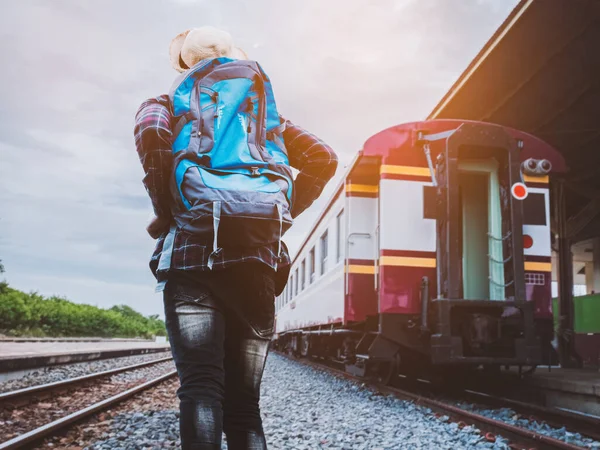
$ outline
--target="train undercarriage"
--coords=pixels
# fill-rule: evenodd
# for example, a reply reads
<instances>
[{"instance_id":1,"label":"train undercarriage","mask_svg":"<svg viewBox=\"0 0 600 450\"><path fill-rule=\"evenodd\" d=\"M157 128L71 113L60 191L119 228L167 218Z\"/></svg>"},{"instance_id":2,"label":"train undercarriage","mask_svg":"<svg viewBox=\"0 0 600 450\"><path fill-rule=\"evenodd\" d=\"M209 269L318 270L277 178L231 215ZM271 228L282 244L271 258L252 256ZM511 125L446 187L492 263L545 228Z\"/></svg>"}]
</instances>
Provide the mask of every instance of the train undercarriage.
<instances>
[{"instance_id":1,"label":"train undercarriage","mask_svg":"<svg viewBox=\"0 0 600 450\"><path fill-rule=\"evenodd\" d=\"M352 375L372 379L385 385L399 375L410 378L424 378L439 383L454 382L471 371L498 373L502 368L517 367L521 373L532 373L538 362L539 338L535 338L533 344L528 347L523 338L513 340L511 346L507 338L492 338L489 328L494 318L475 313L471 321L472 327L458 331L463 335L450 336L449 345L437 347L431 346L432 338L443 341L439 336L432 336L430 332L416 324L419 317L409 320L386 316L384 320L389 324L396 319L406 322L398 328L406 330L400 342L377 331L377 320L369 321L344 327L339 324L326 327L316 327L312 329L294 330L278 334L272 342L272 349L299 358L311 358L325 361L340 367ZM500 326L509 334L520 333L518 325L509 320ZM497 352L511 353L513 357L499 357ZM407 336L411 336L412 347L406 346ZM468 349L465 356L458 356L463 348ZM457 355L457 358L448 358L448 355Z\"/></svg>"}]
</instances>

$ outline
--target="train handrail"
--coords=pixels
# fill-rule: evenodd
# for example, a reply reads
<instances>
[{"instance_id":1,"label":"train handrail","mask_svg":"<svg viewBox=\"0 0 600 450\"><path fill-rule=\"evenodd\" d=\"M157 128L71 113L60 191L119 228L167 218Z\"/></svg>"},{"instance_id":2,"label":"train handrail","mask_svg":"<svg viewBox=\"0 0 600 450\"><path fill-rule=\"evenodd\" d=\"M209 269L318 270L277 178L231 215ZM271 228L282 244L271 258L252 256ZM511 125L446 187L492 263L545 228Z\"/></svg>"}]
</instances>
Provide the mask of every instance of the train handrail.
<instances>
[{"instance_id":1,"label":"train handrail","mask_svg":"<svg viewBox=\"0 0 600 450\"><path fill-rule=\"evenodd\" d=\"M375 236L375 252L374 265L375 269L374 276L374 289L376 292L379 288L379 273L380 247L381 249L380 242L380 227L379 222L374 232Z\"/></svg>"}]
</instances>

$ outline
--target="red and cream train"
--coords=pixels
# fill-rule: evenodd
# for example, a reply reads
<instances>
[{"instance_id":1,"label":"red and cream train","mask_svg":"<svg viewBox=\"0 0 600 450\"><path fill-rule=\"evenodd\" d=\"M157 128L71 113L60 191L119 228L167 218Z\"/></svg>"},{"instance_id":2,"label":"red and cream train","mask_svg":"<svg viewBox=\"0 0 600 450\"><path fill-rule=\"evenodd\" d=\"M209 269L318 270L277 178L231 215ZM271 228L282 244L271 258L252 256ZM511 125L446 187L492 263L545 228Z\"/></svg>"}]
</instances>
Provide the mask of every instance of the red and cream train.
<instances>
[{"instance_id":1,"label":"red and cream train","mask_svg":"<svg viewBox=\"0 0 600 450\"><path fill-rule=\"evenodd\" d=\"M552 335L549 173L566 170L561 154L538 138L522 132L492 124L449 120L437 120L411 123L389 128L369 138L346 172L342 182L306 238L295 258L287 288L276 300L276 322L275 347L302 355L314 355L344 362L348 370L357 373L389 371L390 367L407 361L437 365L536 365L549 350Z\"/></svg>"}]
</instances>

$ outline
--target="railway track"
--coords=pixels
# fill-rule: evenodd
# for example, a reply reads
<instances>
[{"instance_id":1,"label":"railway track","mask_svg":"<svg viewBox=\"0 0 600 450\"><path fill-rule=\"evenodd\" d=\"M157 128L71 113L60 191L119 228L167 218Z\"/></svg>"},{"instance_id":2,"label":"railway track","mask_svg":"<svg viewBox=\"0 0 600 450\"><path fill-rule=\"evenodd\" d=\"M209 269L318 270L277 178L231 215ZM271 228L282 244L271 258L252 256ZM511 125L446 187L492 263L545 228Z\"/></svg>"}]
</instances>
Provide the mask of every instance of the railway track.
<instances>
[{"instance_id":1,"label":"railway track","mask_svg":"<svg viewBox=\"0 0 600 450\"><path fill-rule=\"evenodd\" d=\"M600 442L600 419L587 415L556 408L546 407L535 404L525 402L483 391L464 390L462 394L463 398L467 398L475 402L498 408L499 407L511 408L523 415L539 419L556 428L564 427L575 430L583 435Z\"/></svg>"},{"instance_id":2,"label":"railway track","mask_svg":"<svg viewBox=\"0 0 600 450\"><path fill-rule=\"evenodd\" d=\"M575 450L584 448L536 432L532 430L515 426L457 406L454 400L449 402L435 397L440 393L427 388L425 384L415 388L412 381L410 387L404 388L386 386L355 376L319 361L302 359L296 361L334 374L338 376L365 384L371 389L381 394L394 396L428 408L440 416L446 416L460 426L473 425L480 429L484 437L490 441L494 440L496 434L509 439L514 449L548 449ZM71 412L1 443L0 450L7 450L29 448L43 439L60 433L76 422L105 410L151 387L175 377L176 371L170 371L133 386L128 386L119 392L98 401L91 401L76 411ZM72 394L81 386L121 373L134 371L153 365L167 362L172 358L162 358L155 360L71 379L0 394L0 411L4 408L25 408L42 399L59 395L66 391ZM463 401L467 398L482 404L512 408L521 413L530 414L551 424L564 425L593 438L598 440L598 422L594 419L499 397L482 392L465 391ZM458 397L456 391L453 396Z\"/></svg>"},{"instance_id":3,"label":"railway track","mask_svg":"<svg viewBox=\"0 0 600 450\"><path fill-rule=\"evenodd\" d=\"M171 356L154 360L78 377L52 383L45 384L0 394L0 414L12 414L16 411L18 417L21 412L31 408L44 409L50 405L50 409L57 402L49 403L40 403L49 398L64 401L74 397L78 394L85 397L96 388L101 388L103 381L108 382L115 391L115 383L110 383L111 377L124 373L133 373L142 369L170 361ZM110 397L99 399L93 397L78 409L46 422L37 427L23 432L18 435L0 443L0 450L8 450L29 448L43 439L63 431L71 425L95 414L105 410L141 392L176 376L176 370L170 370L165 373L134 385L130 382L119 383L125 388L111 393ZM82 388L88 390L81 393Z\"/></svg>"},{"instance_id":4,"label":"railway track","mask_svg":"<svg viewBox=\"0 0 600 450\"><path fill-rule=\"evenodd\" d=\"M392 395L400 399L407 400L430 409L440 416L446 416L461 426L473 425L480 429L487 440L493 441L497 434L512 441L511 447L515 449L564 450L581 450L586 448L563 441L532 430L509 424L457 406L454 400L448 401L434 398L438 394L422 386L417 388L413 386L406 388L402 388L380 384L374 381L353 375L323 362L312 359L297 359L285 354L279 353L299 362L344 378L359 382L379 393L386 395ZM483 404L511 408L520 413L531 415L535 419L544 421L551 425L559 427L567 426L578 432L595 440L600 440L600 421L594 418L517 401L496 396L485 393L465 390L464 395L472 400ZM453 396L457 395L456 391Z\"/></svg>"}]
</instances>

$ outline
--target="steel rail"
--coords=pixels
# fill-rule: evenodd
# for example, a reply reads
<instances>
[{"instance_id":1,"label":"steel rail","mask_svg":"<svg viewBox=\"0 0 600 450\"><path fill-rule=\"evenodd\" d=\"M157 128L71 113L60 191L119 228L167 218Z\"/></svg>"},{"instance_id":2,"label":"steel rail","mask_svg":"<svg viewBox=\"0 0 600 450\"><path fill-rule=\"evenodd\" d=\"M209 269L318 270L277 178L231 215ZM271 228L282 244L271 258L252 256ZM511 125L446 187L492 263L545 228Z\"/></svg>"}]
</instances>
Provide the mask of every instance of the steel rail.
<instances>
[{"instance_id":1,"label":"steel rail","mask_svg":"<svg viewBox=\"0 0 600 450\"><path fill-rule=\"evenodd\" d=\"M525 402L483 391L464 390L464 395L475 399L475 401L493 406L506 407L513 407L517 413L528 414L535 420L536 418L558 428L564 427L571 428L583 435L597 441L600 441L600 420L588 415L578 413L552 407L547 407Z\"/></svg>"},{"instance_id":2,"label":"steel rail","mask_svg":"<svg viewBox=\"0 0 600 450\"><path fill-rule=\"evenodd\" d=\"M483 431L494 433L502 436L517 444L525 444L525 448L556 450L583 450L584 448L532 431L462 409L456 406L398 388L382 385L364 378L357 377L342 370L334 368L322 363L304 359L293 358L278 352L278 353L295 361L324 370L353 381L358 381L371 389L383 394L393 395L401 399L410 401L429 408L437 412L448 416L457 421L473 424Z\"/></svg>"},{"instance_id":3,"label":"steel rail","mask_svg":"<svg viewBox=\"0 0 600 450\"><path fill-rule=\"evenodd\" d=\"M63 388L68 387L91 380L124 372L168 361L173 357L166 357L140 363L81 376L50 383L33 386L8 392L0 393L0 406L3 406L10 400L20 399L44 392L59 390Z\"/></svg>"},{"instance_id":4,"label":"steel rail","mask_svg":"<svg viewBox=\"0 0 600 450\"><path fill-rule=\"evenodd\" d=\"M418 390L420 395L439 395L457 402L466 400L488 406L492 408L512 408L518 414L532 421L543 422L558 429L564 427L575 430L582 435L600 442L600 418L589 414L560 408L555 406L545 406L534 401L529 402L518 400L519 390L515 393L501 393L490 390L477 379L477 387L464 387L448 392L434 387L430 380L423 380L417 379L416 381L424 383L424 391ZM411 392L415 386L409 384Z\"/></svg>"},{"instance_id":5,"label":"steel rail","mask_svg":"<svg viewBox=\"0 0 600 450\"><path fill-rule=\"evenodd\" d=\"M125 391L73 413L37 428L21 435L6 442L0 443L0 450L11 450L24 448L56 432L65 428L75 422L83 419L109 407L125 400L140 392L163 382L176 376L177 371L172 371Z\"/></svg>"},{"instance_id":6,"label":"steel rail","mask_svg":"<svg viewBox=\"0 0 600 450\"><path fill-rule=\"evenodd\" d=\"M383 392L387 391L392 394L401 398L412 400L414 403L424 405L432 409L445 414L451 417L472 423L482 430L498 434L520 444L532 445L536 448L556 450L581 450L584 448L523 428L519 427L469 411L463 409L456 406L396 388L378 387Z\"/></svg>"}]
</instances>

